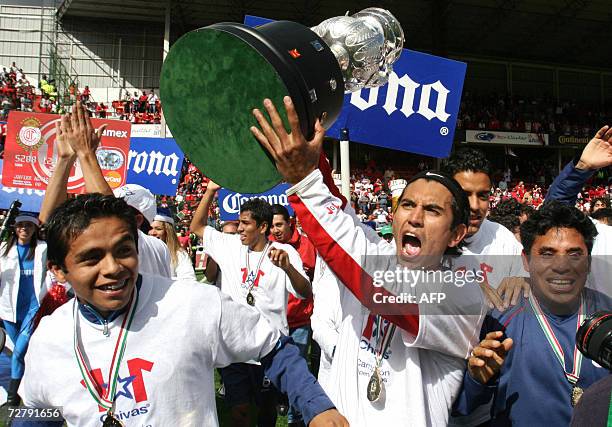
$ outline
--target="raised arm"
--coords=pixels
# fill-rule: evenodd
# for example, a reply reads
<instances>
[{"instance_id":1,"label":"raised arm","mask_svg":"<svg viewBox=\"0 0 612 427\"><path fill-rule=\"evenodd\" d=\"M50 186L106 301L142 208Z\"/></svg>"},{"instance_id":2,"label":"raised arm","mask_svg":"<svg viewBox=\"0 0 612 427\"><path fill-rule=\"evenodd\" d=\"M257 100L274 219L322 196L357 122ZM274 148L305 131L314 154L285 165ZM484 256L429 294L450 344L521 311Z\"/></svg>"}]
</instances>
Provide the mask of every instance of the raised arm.
<instances>
[{"instance_id":1,"label":"raised arm","mask_svg":"<svg viewBox=\"0 0 612 427\"><path fill-rule=\"evenodd\" d=\"M95 130L85 107L78 100L70 118L71 120L66 123L66 130L67 140L76 154L82 171L87 193L101 193L107 195L113 195L112 190L106 181L103 175L97 159L96 152L100 142L102 134L107 125L104 125Z\"/></svg>"},{"instance_id":2,"label":"raised arm","mask_svg":"<svg viewBox=\"0 0 612 427\"><path fill-rule=\"evenodd\" d=\"M211 180L208 183L206 190L192 218L190 225L190 231L197 235L201 240L203 237L205 228L208 222L208 214L216 193L221 187Z\"/></svg>"},{"instance_id":3,"label":"raised arm","mask_svg":"<svg viewBox=\"0 0 612 427\"><path fill-rule=\"evenodd\" d=\"M56 135L56 140L54 146L54 150L57 154L56 162L54 166L53 171L45 192L39 216L40 223L45 223L55 208L63 203L67 198L67 187L71 169L76 159L76 155L67 140L66 130L70 119L68 115L63 115L60 120L55 123Z\"/></svg>"},{"instance_id":4,"label":"raised arm","mask_svg":"<svg viewBox=\"0 0 612 427\"><path fill-rule=\"evenodd\" d=\"M602 127L585 147L578 161L573 160L567 164L560 174L556 178L549 189L545 200L556 200L569 205L575 205L578 194L587 181L598 169L612 165L612 129L608 126Z\"/></svg>"}]
</instances>

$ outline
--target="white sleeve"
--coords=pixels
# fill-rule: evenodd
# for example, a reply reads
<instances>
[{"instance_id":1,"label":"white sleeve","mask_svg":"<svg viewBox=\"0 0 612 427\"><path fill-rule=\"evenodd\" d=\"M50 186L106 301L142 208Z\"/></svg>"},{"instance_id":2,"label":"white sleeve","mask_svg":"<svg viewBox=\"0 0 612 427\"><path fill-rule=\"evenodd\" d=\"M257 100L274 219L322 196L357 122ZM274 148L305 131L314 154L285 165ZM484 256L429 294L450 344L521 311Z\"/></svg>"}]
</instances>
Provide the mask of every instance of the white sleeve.
<instances>
[{"instance_id":1,"label":"white sleeve","mask_svg":"<svg viewBox=\"0 0 612 427\"><path fill-rule=\"evenodd\" d=\"M163 259L159 267L161 271L161 275L164 277L172 278L171 263L171 259L170 255L169 250L166 244L160 241L159 242L163 244L160 246L161 254Z\"/></svg>"},{"instance_id":2,"label":"white sleeve","mask_svg":"<svg viewBox=\"0 0 612 427\"><path fill-rule=\"evenodd\" d=\"M294 248L289 245L283 245L282 249L287 251L289 258L289 262L310 284L310 280L304 270L303 263L299 254ZM295 297L299 299L304 299L304 297L297 293L293 287L291 282L288 278L286 282L286 287L287 291L291 293Z\"/></svg>"},{"instance_id":3,"label":"white sleeve","mask_svg":"<svg viewBox=\"0 0 612 427\"><path fill-rule=\"evenodd\" d=\"M190 257L185 251L179 250L177 254L178 259L176 269L175 267L174 277L177 279L193 280L197 280Z\"/></svg>"},{"instance_id":4,"label":"white sleeve","mask_svg":"<svg viewBox=\"0 0 612 427\"><path fill-rule=\"evenodd\" d=\"M418 298L429 298L429 301L419 300L419 329L416 337L402 331L402 336L406 346L434 350L447 355L466 359L473 347L478 343L482 324L488 308L485 302L485 298L477 281L447 283L443 281L432 280L416 283L414 295Z\"/></svg>"},{"instance_id":5,"label":"white sleeve","mask_svg":"<svg viewBox=\"0 0 612 427\"><path fill-rule=\"evenodd\" d=\"M204 252L213 258L220 267L227 257L236 256L238 255L234 250L240 236L223 233L216 230L210 226L206 226L204 229L203 239L202 240Z\"/></svg>"},{"instance_id":6,"label":"white sleeve","mask_svg":"<svg viewBox=\"0 0 612 427\"><path fill-rule=\"evenodd\" d=\"M342 286L331 271L319 257L317 257L313 282L313 293L314 301L313 310L311 318L311 326L313 333L313 339L320 345L321 349L327 358L331 361L334 348L337 342L339 335L339 329L343 318L340 297L341 288Z\"/></svg>"},{"instance_id":7,"label":"white sleeve","mask_svg":"<svg viewBox=\"0 0 612 427\"><path fill-rule=\"evenodd\" d=\"M239 363L251 360L259 360L273 350L281 335L279 331L273 328L257 309L233 301L228 295L216 290L214 301L210 301L206 304L215 303L219 308L217 315L217 332L214 340L211 344L213 357L213 366L218 367L223 367L233 363Z\"/></svg>"},{"instance_id":8,"label":"white sleeve","mask_svg":"<svg viewBox=\"0 0 612 427\"><path fill-rule=\"evenodd\" d=\"M38 334L34 333L29 343L28 350L25 355L25 371L21 381L18 393L23 401L23 405L27 407L41 407L52 406L52 404L45 396L43 387L45 383L44 379L46 374L37 370L41 365L40 358L44 358L48 349L43 346L39 345ZM49 320L42 318L41 323Z\"/></svg>"},{"instance_id":9,"label":"white sleeve","mask_svg":"<svg viewBox=\"0 0 612 427\"><path fill-rule=\"evenodd\" d=\"M396 256L388 251L389 245L380 243L381 239L374 241L373 236L355 223L355 218L342 209L342 200L332 195L324 180L321 172L317 169L287 191L292 206L298 217L303 228L320 255L338 278L369 311L380 314L403 329L416 335L418 327L418 307L414 304L384 306L375 301L375 294L382 293L397 295L402 292L404 285L396 282L389 283L385 282L382 287L375 286L374 277L379 273L394 269L397 264Z\"/></svg>"},{"instance_id":10,"label":"white sleeve","mask_svg":"<svg viewBox=\"0 0 612 427\"><path fill-rule=\"evenodd\" d=\"M512 263L510 269L510 277L529 277L529 273L525 269L522 260L522 255L523 247L512 234L512 241L509 242L510 246L510 250L512 258Z\"/></svg>"}]
</instances>

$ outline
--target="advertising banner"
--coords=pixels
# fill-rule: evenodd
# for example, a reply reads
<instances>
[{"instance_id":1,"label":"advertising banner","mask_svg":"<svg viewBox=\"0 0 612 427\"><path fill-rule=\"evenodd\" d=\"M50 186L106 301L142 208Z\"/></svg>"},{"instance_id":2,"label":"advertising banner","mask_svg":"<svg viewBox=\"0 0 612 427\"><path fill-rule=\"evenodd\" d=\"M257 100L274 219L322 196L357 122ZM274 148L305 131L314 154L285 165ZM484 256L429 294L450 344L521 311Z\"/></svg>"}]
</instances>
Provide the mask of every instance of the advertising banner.
<instances>
[{"instance_id":1,"label":"advertising banner","mask_svg":"<svg viewBox=\"0 0 612 427\"><path fill-rule=\"evenodd\" d=\"M224 221L238 220L241 204L248 200L256 198L262 198L271 204L279 204L285 206L292 217L294 214L285 192L291 186L286 183L282 183L264 193L256 194L243 194L234 192L223 188L218 191L218 202L220 210L220 219Z\"/></svg>"},{"instance_id":2,"label":"advertising banner","mask_svg":"<svg viewBox=\"0 0 612 427\"><path fill-rule=\"evenodd\" d=\"M549 141L549 135L547 134L526 133L512 132L494 131L466 130L466 142L471 143L513 144L514 145L548 145Z\"/></svg>"},{"instance_id":3,"label":"advertising banner","mask_svg":"<svg viewBox=\"0 0 612 427\"><path fill-rule=\"evenodd\" d=\"M13 111L10 115L8 123L8 130L5 146L2 184L9 187L31 188L44 191L52 174L57 157L57 151L55 147L55 124L59 119L60 115ZM130 141L130 123L126 121L101 119L92 119L93 127L98 128L103 124L107 124L96 154L104 176L111 188L116 188L126 183L126 176L127 158ZM73 167L68 182L68 192L73 193L85 193L85 185L81 169L78 162Z\"/></svg>"},{"instance_id":4,"label":"advertising banner","mask_svg":"<svg viewBox=\"0 0 612 427\"><path fill-rule=\"evenodd\" d=\"M13 188L4 186L0 183L0 209L9 209L14 200L19 200L22 204L20 210L22 211L39 213L40 209L45 192L41 190L37 190L22 188ZM0 159L0 174L3 167L3 161Z\"/></svg>"},{"instance_id":5,"label":"advertising banner","mask_svg":"<svg viewBox=\"0 0 612 427\"><path fill-rule=\"evenodd\" d=\"M184 156L174 139L168 138L138 138L132 137L129 151L127 164L128 170L127 182L140 185L150 190L153 194L160 195L176 195L177 188L181 177L181 170Z\"/></svg>"}]
</instances>

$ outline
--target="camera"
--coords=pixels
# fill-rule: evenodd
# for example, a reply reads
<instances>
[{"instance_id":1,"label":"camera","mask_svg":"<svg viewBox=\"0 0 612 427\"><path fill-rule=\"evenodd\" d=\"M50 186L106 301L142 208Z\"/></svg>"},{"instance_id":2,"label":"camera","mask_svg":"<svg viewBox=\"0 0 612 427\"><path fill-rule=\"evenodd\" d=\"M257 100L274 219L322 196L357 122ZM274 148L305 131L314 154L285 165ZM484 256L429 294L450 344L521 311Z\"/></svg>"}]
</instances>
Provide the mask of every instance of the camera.
<instances>
[{"instance_id":1,"label":"camera","mask_svg":"<svg viewBox=\"0 0 612 427\"><path fill-rule=\"evenodd\" d=\"M612 370L612 312L608 311L598 311L588 316L579 328L576 334L576 345L579 351L587 357L593 360L606 369Z\"/></svg>"}]
</instances>

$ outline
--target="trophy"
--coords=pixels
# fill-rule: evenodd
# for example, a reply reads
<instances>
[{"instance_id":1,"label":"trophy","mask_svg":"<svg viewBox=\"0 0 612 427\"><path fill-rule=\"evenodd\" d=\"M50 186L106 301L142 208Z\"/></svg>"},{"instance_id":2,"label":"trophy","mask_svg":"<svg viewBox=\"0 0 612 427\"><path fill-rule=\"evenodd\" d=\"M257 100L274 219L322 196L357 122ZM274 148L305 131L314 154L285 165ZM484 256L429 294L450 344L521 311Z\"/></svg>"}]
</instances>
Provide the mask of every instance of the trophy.
<instances>
[{"instance_id":1,"label":"trophy","mask_svg":"<svg viewBox=\"0 0 612 427\"><path fill-rule=\"evenodd\" d=\"M290 21L276 21L254 28L235 23L218 23L185 34L171 48L162 67L160 92L165 118L174 138L189 159L206 175L222 186L241 193L260 193L282 181L272 160L248 130L256 121L252 114L254 107L264 111L262 104L263 98L270 98L277 107L288 130L282 99L287 95L291 96L300 121L301 131L309 139L313 134L315 121L324 117L323 126L329 128L341 112L345 93L384 85L402 51L404 35L400 24L389 11L378 8L367 8L353 15L331 18L312 28Z\"/></svg>"}]
</instances>

